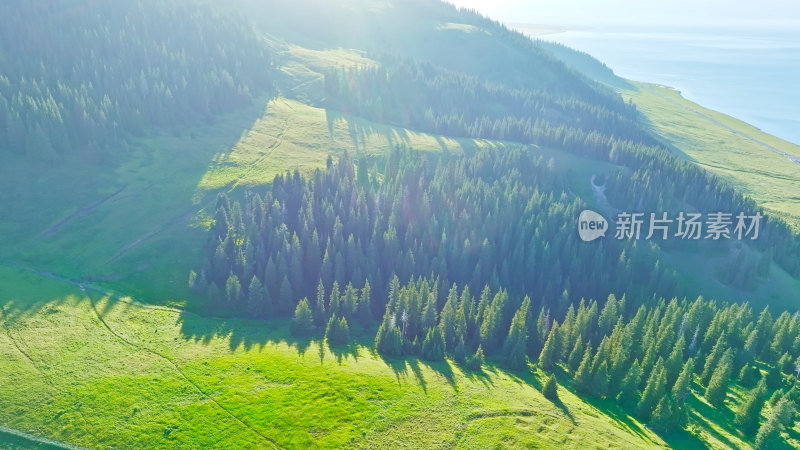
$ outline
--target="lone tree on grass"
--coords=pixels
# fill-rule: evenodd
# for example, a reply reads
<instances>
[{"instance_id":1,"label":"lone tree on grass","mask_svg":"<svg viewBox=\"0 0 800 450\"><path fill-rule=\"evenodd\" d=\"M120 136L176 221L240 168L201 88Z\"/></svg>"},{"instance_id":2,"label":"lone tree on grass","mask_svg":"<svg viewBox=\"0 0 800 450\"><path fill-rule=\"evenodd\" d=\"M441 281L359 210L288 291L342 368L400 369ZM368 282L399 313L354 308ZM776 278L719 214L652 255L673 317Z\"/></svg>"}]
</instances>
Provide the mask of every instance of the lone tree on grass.
<instances>
[{"instance_id":1,"label":"lone tree on grass","mask_svg":"<svg viewBox=\"0 0 800 450\"><path fill-rule=\"evenodd\" d=\"M545 397L549 399L554 401L558 399L557 388L557 382L554 375L551 375L544 384L542 388L542 392Z\"/></svg>"}]
</instances>

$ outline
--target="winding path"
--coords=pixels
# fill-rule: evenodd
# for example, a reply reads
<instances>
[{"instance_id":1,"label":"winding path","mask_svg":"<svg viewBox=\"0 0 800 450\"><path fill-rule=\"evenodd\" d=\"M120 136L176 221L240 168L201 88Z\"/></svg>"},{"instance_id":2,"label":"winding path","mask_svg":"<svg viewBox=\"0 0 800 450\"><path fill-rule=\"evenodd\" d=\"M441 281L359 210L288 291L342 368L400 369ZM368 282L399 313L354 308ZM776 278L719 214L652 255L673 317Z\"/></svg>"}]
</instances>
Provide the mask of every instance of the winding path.
<instances>
[{"instance_id":1,"label":"winding path","mask_svg":"<svg viewBox=\"0 0 800 450\"><path fill-rule=\"evenodd\" d=\"M97 310L95 302L91 297L87 295L91 305L91 309L95 317L112 336L131 347L151 354L165 361L190 385L205 398L221 410L233 420L248 430L252 432L276 448L282 448L278 442L254 428L244 420L235 415L227 408L221 404L187 376L173 360L161 353L128 340L113 329L102 317ZM9 264L2 264L9 267L31 272L43 277L77 286L82 290L97 292L119 300L121 296L82 280L68 278L48 272L24 266ZM38 442L70 449L79 447L70 446L43 438L38 438L32 435L26 435ZM28 439L24 433L9 429L14 435ZM125 302L134 306L148 308L148 305L142 305L136 302ZM0 425L0 433L5 432L5 428ZM172 311L179 312L179 310L168 308L162 308ZM29 360L30 357L20 350Z\"/></svg>"},{"instance_id":2,"label":"winding path","mask_svg":"<svg viewBox=\"0 0 800 450\"><path fill-rule=\"evenodd\" d=\"M737 135L753 142L787 158L790 161L797 164L800 164L800 157L787 153L776 147L751 136L725 124L693 108L687 106L660 94L648 86L643 86L642 88L654 95L683 109L692 113L703 119L704 119Z\"/></svg>"},{"instance_id":3,"label":"winding path","mask_svg":"<svg viewBox=\"0 0 800 450\"><path fill-rule=\"evenodd\" d=\"M123 186L115 192L107 196L92 204L82 208L65 218L50 228L42 232L39 236L39 238L44 238L56 233L59 231L70 222L90 212L122 193L127 187L127 185Z\"/></svg>"}]
</instances>

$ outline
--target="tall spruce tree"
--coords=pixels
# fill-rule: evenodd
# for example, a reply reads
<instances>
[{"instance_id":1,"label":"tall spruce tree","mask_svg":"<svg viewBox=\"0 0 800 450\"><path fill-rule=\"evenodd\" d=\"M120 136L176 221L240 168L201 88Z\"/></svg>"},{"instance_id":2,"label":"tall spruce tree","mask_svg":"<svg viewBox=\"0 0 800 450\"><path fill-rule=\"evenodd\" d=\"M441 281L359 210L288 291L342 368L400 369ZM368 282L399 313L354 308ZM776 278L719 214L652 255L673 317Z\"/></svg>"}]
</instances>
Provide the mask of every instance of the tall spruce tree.
<instances>
[{"instance_id":1,"label":"tall spruce tree","mask_svg":"<svg viewBox=\"0 0 800 450\"><path fill-rule=\"evenodd\" d=\"M753 434L758 428L762 409L767 399L767 391L766 384L763 380L755 388L751 390L746 400L740 404L737 410L735 418L735 422L740 429L746 434Z\"/></svg>"},{"instance_id":2,"label":"tall spruce tree","mask_svg":"<svg viewBox=\"0 0 800 450\"><path fill-rule=\"evenodd\" d=\"M546 340L542 351L539 356L539 365L545 370L552 370L558 362L558 356L560 353L560 338L558 322L555 322Z\"/></svg>"},{"instance_id":3,"label":"tall spruce tree","mask_svg":"<svg viewBox=\"0 0 800 450\"><path fill-rule=\"evenodd\" d=\"M715 406L720 406L725 398L727 389L733 366L735 354L735 350L731 348L727 350L714 370L711 379L708 384L705 395L706 400L711 404Z\"/></svg>"},{"instance_id":4,"label":"tall spruce tree","mask_svg":"<svg viewBox=\"0 0 800 450\"><path fill-rule=\"evenodd\" d=\"M653 371L647 381L647 383L636 409L637 415L644 420L648 419L659 401L665 395L666 381L666 377L663 360L660 357L655 366Z\"/></svg>"}]
</instances>

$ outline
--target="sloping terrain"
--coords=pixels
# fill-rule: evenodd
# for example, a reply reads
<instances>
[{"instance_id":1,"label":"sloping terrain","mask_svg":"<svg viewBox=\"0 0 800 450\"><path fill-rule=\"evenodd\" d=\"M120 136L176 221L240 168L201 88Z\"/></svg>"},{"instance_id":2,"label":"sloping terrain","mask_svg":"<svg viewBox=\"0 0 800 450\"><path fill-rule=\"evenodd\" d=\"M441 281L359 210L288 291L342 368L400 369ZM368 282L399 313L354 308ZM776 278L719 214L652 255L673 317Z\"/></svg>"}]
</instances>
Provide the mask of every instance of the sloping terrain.
<instances>
[{"instance_id":1,"label":"sloping terrain","mask_svg":"<svg viewBox=\"0 0 800 450\"><path fill-rule=\"evenodd\" d=\"M530 148L570 181L570 193L595 205L590 178L627 170L619 165L584 157L564 150L495 139L459 137L374 121L326 107L325 76L330 70L380 66L383 51L434 62L442 67L513 86L549 90L605 101L610 92L563 68L556 58L485 19L437 3L420 1L405 9L392 2L340 6L337 2L316 2L328 11L320 23L292 2L269 2L266 7L239 0L231 3L258 24L265 46L274 54L276 94L262 93L248 105L172 127L151 129L128 137L110 162L99 164L75 156L50 165L12 153L2 155L0 192L9 193L0 204L0 412L1 427L86 447L333 447L484 447L564 446L572 448L744 447L730 413L718 413L693 396L697 412L687 431L658 435L611 402L577 397L563 373L556 404L540 395L544 372L509 371L491 362L480 372L466 371L451 361L433 363L380 357L372 348L372 335L357 335L349 346L332 350L319 339L290 338L288 320L261 321L203 316L204 299L187 288L187 274L201 259L217 193L263 189L277 174L297 169L304 174L325 166L328 156L388 154L396 146L423 152L471 154L480 149ZM621 93L636 102L657 133L677 150L733 181L767 208L795 217L790 182L795 173L767 152L760 170L747 165L753 153L709 158L705 146L727 138L722 148L740 146L743 137L700 116L688 116L670 105L682 102L653 87L638 85ZM756 290L742 293L715 280L716 262L687 264L682 255L665 251L664 259L695 292L734 300L773 301L786 306L797 300L800 283L775 264ZM21 447L41 445L0 430L0 444ZM742 389L733 388L731 397L742 402ZM718 122L729 123L711 112L700 111ZM765 135L756 139L778 146ZM789 431L795 440L800 428Z\"/></svg>"}]
</instances>

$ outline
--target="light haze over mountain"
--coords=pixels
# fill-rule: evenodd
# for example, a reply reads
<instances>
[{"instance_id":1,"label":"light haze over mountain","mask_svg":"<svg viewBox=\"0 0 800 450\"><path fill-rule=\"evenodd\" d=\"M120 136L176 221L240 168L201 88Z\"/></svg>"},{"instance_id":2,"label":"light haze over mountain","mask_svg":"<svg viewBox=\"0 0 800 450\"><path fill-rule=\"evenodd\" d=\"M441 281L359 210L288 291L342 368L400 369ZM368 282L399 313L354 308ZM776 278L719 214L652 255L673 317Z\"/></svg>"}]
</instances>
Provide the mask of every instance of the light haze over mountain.
<instances>
[{"instance_id":1,"label":"light haze over mountain","mask_svg":"<svg viewBox=\"0 0 800 450\"><path fill-rule=\"evenodd\" d=\"M800 26L800 3L792 0L770 0L759 2L739 0L708 0L700 2L688 0L677 0L670 2L636 1L632 0L573 0L569 1L551 0L448 0L453 4L478 10L494 19L509 23L526 22L530 23L567 26L608 25L620 25L717 26Z\"/></svg>"}]
</instances>

